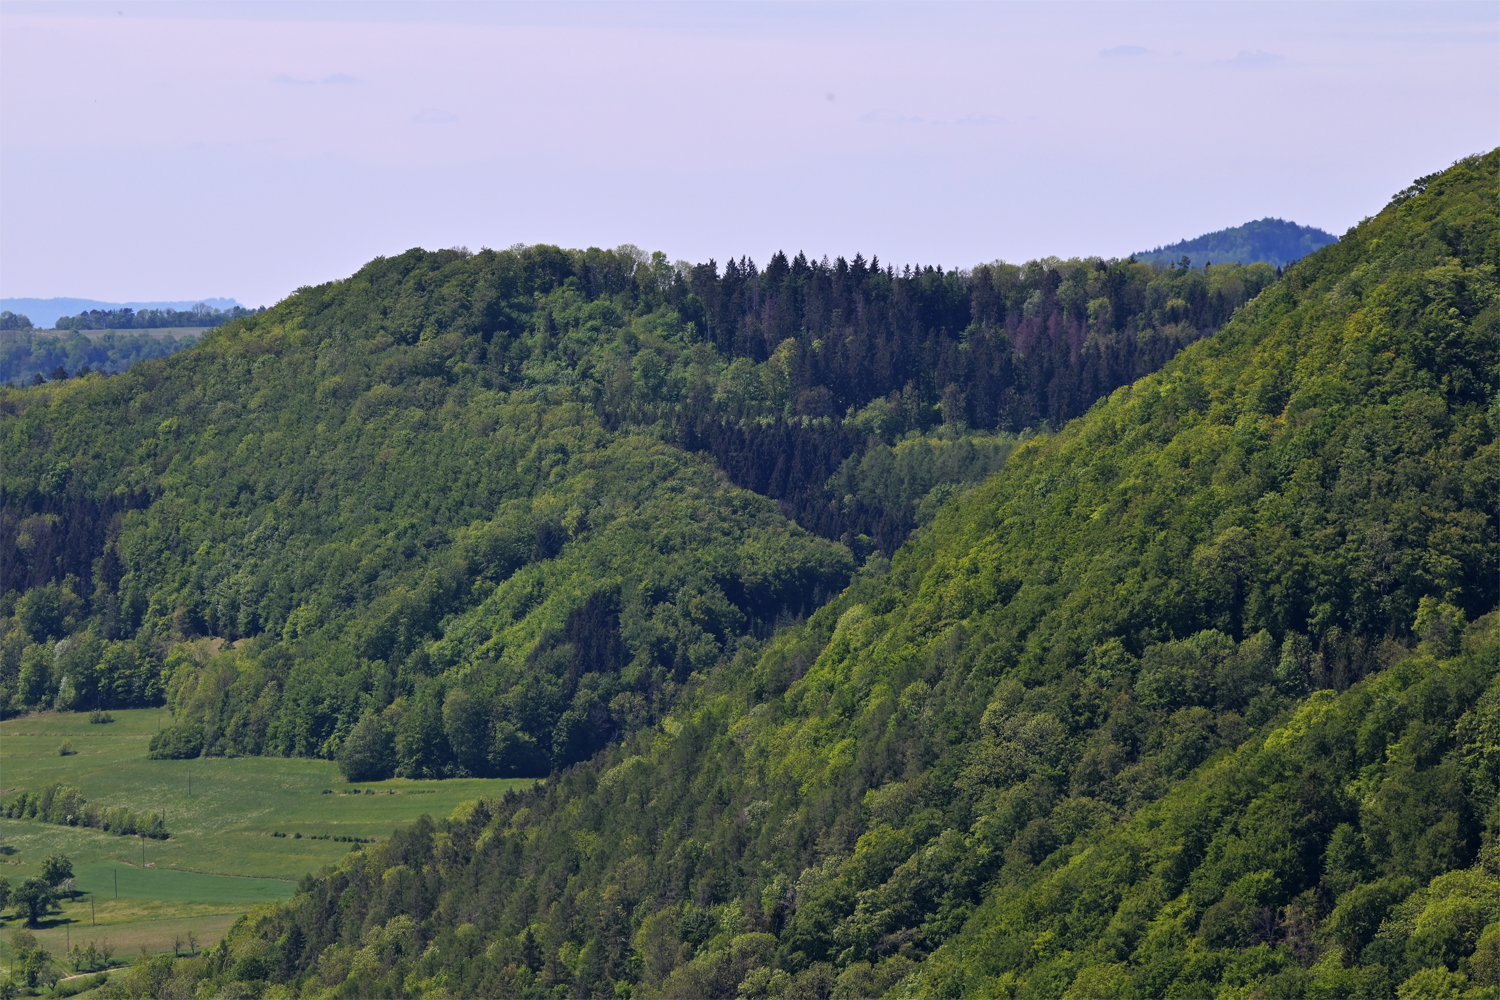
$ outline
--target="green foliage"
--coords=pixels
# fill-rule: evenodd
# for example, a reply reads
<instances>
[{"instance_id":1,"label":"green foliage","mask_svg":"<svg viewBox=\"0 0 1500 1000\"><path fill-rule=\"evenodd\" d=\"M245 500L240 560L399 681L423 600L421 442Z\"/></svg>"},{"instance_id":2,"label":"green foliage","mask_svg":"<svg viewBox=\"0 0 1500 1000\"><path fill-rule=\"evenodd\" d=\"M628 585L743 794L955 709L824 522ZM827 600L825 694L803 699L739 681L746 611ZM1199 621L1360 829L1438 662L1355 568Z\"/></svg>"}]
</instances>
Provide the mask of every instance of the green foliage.
<instances>
[{"instance_id":1,"label":"green foliage","mask_svg":"<svg viewBox=\"0 0 1500 1000\"><path fill-rule=\"evenodd\" d=\"M961 935L936 953L922 969L918 992L1032 990L1042 983L1066 981L1085 967L1116 963L1115 980L1140 993L1189 992L1281 980L1300 990L1332 989L1353 974L1375 976L1387 992L1418 969L1456 967L1473 953L1481 930L1500 915L1500 882L1484 863L1472 867L1481 839L1492 839L1494 788L1479 789L1465 766L1466 746L1451 736L1500 694L1500 652L1492 616L1459 658L1443 662L1411 658L1337 696L1327 691L1307 702L1287 723L1204 770L1107 836L1057 857L1042 871L992 895ZM1401 753L1417 733L1434 730L1451 734L1437 754L1414 759ZM1181 949L1189 944L1215 960L1185 965ZM1258 949L1265 955L1261 972L1251 972L1243 960ZM1049 933L1048 950L1038 953L1033 945Z\"/></svg>"},{"instance_id":2,"label":"green foliage","mask_svg":"<svg viewBox=\"0 0 1500 1000\"><path fill-rule=\"evenodd\" d=\"M706 464L645 434L608 430L565 381L497 391L509 364L492 327L396 344L383 320L351 339L342 324L367 306L372 284L409 276L415 289L447 267L448 279L471 283L477 309L499 290L530 309L533 289L517 271L551 252L544 248L526 255L421 255L378 264L343 289L310 290L280 312L239 320L202 349L155 371L140 366L119 380L15 397L26 407L6 421L13 441L81 432L90 473L56 464L38 480L10 479L6 495L46 510L62 489L67 510L13 519L16 584L46 576L73 558L82 576L25 588L7 625L8 670L0 676L10 708L132 705L170 695L179 723L154 750L158 756L263 752L332 757L364 713L389 710L403 776L541 774L589 755L620 733L653 720L693 676L836 592L853 568L847 551L788 526L770 502L731 488ZM203 634L258 639L235 650L171 644ZM120 436L103 416L122 403L139 415ZM494 347L494 364L476 367L462 358Z\"/></svg>"},{"instance_id":3,"label":"green foliage","mask_svg":"<svg viewBox=\"0 0 1500 1000\"><path fill-rule=\"evenodd\" d=\"M224 311L200 302L188 310L162 309L144 309L137 311L127 307L107 310L93 309L71 316L62 316L55 321L54 328L59 330L144 329L197 328L213 328L240 317L254 314L258 311L236 305Z\"/></svg>"},{"instance_id":4,"label":"green foliage","mask_svg":"<svg viewBox=\"0 0 1500 1000\"><path fill-rule=\"evenodd\" d=\"M12 997L19 995L23 987L29 990L55 985L59 977L50 953L40 946L34 934L29 931L17 929L10 934L11 958L10 974L0 985L0 994L8 993ZM35 887L27 898L40 900L42 889ZM28 925L35 926L35 920L30 920ZM41 882L38 878L27 882Z\"/></svg>"},{"instance_id":5,"label":"green foliage","mask_svg":"<svg viewBox=\"0 0 1500 1000\"><path fill-rule=\"evenodd\" d=\"M860 996L876 989L949 995L1457 995L1486 970L1497 903L1499 640L1494 386L1500 373L1500 152L1463 162L1291 269L1219 330L1057 432L1011 447L999 407L1041 398L938 373L995 372L1031 353L1012 342L1079 324L1101 353L1162 335L1186 344L1260 272L1060 261L959 276L785 259L708 274L621 252L409 253L225 326L197 349L111 379L6 393L8 542L4 684L16 707L95 696L106 654L160 662L177 727L157 748L201 725L203 754L307 753L416 776L553 772L546 784L424 820L306 880L296 898L255 913L209 956L141 971L138 994L254 991L268 980L310 995ZM948 501L887 566L793 527L770 501L730 486L680 444L734 458L770 442L802 443L822 457L772 488L782 464L720 462L729 475L844 526L842 497L909 519L940 505L947 476L1005 469ZM878 382L911 343L877 323L864 341L814 300L842 286L877 314L921 321L935 361L908 389ZM856 392L837 379L873 371Z\"/></svg>"},{"instance_id":6,"label":"green foliage","mask_svg":"<svg viewBox=\"0 0 1500 1000\"><path fill-rule=\"evenodd\" d=\"M62 378L85 376L90 370L102 373L115 373L123 371L140 361L169 356L198 342L198 332L190 331L179 334L108 332L90 335L77 328L66 334L32 330L28 327L6 332L0 338L0 380L10 385L40 384L41 379L56 379L60 368Z\"/></svg>"},{"instance_id":7,"label":"green foliage","mask_svg":"<svg viewBox=\"0 0 1500 1000\"><path fill-rule=\"evenodd\" d=\"M66 855L58 854L53 854L43 860L39 876L50 885L56 888L65 880L73 877L72 865Z\"/></svg>"},{"instance_id":8,"label":"green foliage","mask_svg":"<svg viewBox=\"0 0 1500 1000\"><path fill-rule=\"evenodd\" d=\"M306 883L298 896L235 930L208 985L227 982L237 960L254 953L298 992L347 994L764 996L901 994L959 996L1460 995L1493 974L1491 925L1500 919L1500 675L1493 390L1500 365L1498 152L1462 163L1290 270L1222 330L1055 434L1017 447L1002 472L951 502L884 568L874 564L817 612L689 688L655 728L638 730L532 791L481 802L445 821L419 823Z\"/></svg>"},{"instance_id":9,"label":"green foliage","mask_svg":"<svg viewBox=\"0 0 1500 1000\"><path fill-rule=\"evenodd\" d=\"M169 838L163 815L159 812L137 813L123 807L105 808L87 801L79 789L54 781L33 792L23 791L0 800L0 816L15 819L35 819L40 822L97 829L123 836L140 836L155 839Z\"/></svg>"},{"instance_id":10,"label":"green foliage","mask_svg":"<svg viewBox=\"0 0 1500 1000\"><path fill-rule=\"evenodd\" d=\"M42 917L56 906L54 889L44 878L34 876L24 880L21 884L11 891L10 902L15 908L18 916L23 916L28 927L36 927Z\"/></svg>"},{"instance_id":11,"label":"green foliage","mask_svg":"<svg viewBox=\"0 0 1500 1000\"><path fill-rule=\"evenodd\" d=\"M151 759L166 759L171 760L195 758L201 755L204 747L204 727L198 723L186 723L186 724L167 727L151 738L147 755Z\"/></svg>"},{"instance_id":12,"label":"green foliage","mask_svg":"<svg viewBox=\"0 0 1500 1000\"><path fill-rule=\"evenodd\" d=\"M342 746L338 758L340 769L346 779L351 782L376 781L393 777L396 765L394 733L384 719L373 712L366 712ZM463 694L455 690L454 695Z\"/></svg>"},{"instance_id":13,"label":"green foliage","mask_svg":"<svg viewBox=\"0 0 1500 1000\"><path fill-rule=\"evenodd\" d=\"M875 549L888 553L945 501L1001 466L1015 441L1005 429L1080 412L1094 396L1217 326L1272 278L1264 266L1184 276L1117 262L1077 261L987 266L967 276L775 257L764 273L748 262L677 270L636 250L565 252L546 246L499 253L409 252L220 327L198 349L113 379L63 382L3 396L9 462L0 489L0 712L172 704L179 724L157 750L171 757L198 753L336 756L360 717L376 712L395 733L396 774L542 776L660 718L688 686L834 594ZM788 529L776 505L727 486L716 468L679 448L710 451L733 481L781 499L784 509L849 550ZM748 334L760 293L776 306L776 341ZM847 332L842 317L863 309L874 325Z\"/></svg>"}]
</instances>

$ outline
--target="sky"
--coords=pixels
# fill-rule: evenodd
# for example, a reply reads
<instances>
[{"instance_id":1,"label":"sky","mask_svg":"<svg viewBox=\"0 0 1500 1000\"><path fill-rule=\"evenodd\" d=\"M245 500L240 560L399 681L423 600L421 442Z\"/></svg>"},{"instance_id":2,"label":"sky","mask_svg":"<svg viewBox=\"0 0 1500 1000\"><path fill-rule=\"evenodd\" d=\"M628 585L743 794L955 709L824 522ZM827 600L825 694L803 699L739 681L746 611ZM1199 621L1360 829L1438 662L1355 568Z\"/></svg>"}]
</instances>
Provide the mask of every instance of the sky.
<instances>
[{"instance_id":1,"label":"sky","mask_svg":"<svg viewBox=\"0 0 1500 1000\"><path fill-rule=\"evenodd\" d=\"M552 243L568 247L634 245L694 262L748 255L762 264L776 249L952 267L1047 256L1120 256L1270 215L1342 234L1416 177L1500 144L1500 3L1225 3L680 3L36 2L0 1L0 295L138 300L225 296L270 306L299 287L348 276L370 259L410 249Z\"/></svg>"}]
</instances>

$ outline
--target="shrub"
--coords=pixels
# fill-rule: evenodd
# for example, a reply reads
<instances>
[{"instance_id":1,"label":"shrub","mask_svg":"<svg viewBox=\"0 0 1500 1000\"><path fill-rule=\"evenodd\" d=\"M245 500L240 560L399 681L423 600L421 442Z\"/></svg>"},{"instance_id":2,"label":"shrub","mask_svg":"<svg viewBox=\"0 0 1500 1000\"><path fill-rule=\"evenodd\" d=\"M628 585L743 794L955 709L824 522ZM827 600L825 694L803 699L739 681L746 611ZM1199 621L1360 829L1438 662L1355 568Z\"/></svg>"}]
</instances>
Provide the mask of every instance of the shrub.
<instances>
[{"instance_id":1,"label":"shrub","mask_svg":"<svg viewBox=\"0 0 1500 1000\"><path fill-rule=\"evenodd\" d=\"M194 723L169 727L153 736L149 745L148 754L149 759L189 759L199 757L202 753L204 746L204 731L201 725Z\"/></svg>"}]
</instances>

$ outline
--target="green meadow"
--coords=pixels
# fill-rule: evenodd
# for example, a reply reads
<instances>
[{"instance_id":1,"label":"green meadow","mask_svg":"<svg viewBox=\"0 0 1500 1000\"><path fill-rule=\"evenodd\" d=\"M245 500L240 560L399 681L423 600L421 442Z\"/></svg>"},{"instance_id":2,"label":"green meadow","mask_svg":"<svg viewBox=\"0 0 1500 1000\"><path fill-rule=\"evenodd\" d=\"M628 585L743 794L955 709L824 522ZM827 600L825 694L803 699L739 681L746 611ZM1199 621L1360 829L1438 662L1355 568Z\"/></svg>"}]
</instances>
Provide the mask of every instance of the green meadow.
<instances>
[{"instance_id":1,"label":"green meadow","mask_svg":"<svg viewBox=\"0 0 1500 1000\"><path fill-rule=\"evenodd\" d=\"M81 896L46 921L36 936L55 955L64 955L68 941L109 940L122 958L147 951L172 951L174 938L194 934L200 946L212 943L249 907L292 895L301 876L334 862L356 845L322 837L382 838L424 814L446 816L464 801L531 784L528 779L395 780L349 785L331 761L260 757L159 761L146 759L149 738L170 720L165 710L115 710L112 724L90 724L88 713L44 713L0 722L0 799L56 781L79 787L90 802L137 811L165 811L170 838L162 842L28 820L0 819L0 872L14 885L38 871L43 857L62 852L72 860ZM0 946L0 959L9 959L9 941ZM75 752L65 756L58 751L66 740ZM9 916L7 930L20 924Z\"/></svg>"}]
</instances>

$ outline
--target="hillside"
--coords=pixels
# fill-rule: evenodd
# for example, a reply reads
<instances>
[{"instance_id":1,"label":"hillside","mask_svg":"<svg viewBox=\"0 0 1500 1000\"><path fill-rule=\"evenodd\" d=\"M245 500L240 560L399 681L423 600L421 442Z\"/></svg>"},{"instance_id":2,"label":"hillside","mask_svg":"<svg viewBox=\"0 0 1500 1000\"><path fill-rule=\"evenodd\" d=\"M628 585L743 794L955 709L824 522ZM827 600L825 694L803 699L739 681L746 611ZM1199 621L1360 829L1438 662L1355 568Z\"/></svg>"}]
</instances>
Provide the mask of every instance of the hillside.
<instances>
[{"instance_id":1,"label":"hillside","mask_svg":"<svg viewBox=\"0 0 1500 1000\"><path fill-rule=\"evenodd\" d=\"M351 280L303 290L272 310L230 321L194 348L107 379L95 375L0 393L6 454L0 501L0 710L172 704L180 726L161 753L334 755L357 746L379 774L543 776L662 716L696 677L728 665L841 590L859 564L893 550L949 496L991 473L1049 412L1064 418L1168 351L1213 329L1275 276L1263 266L1179 275L1121 262L1080 261L988 266L968 275L776 256L763 273L748 262L673 269L658 255L535 247L519 252L415 252L373 262ZM237 644L208 663L178 644L201 636Z\"/></svg>"},{"instance_id":2,"label":"hillside","mask_svg":"<svg viewBox=\"0 0 1500 1000\"><path fill-rule=\"evenodd\" d=\"M1177 265L1185 256L1193 267L1202 269L1205 265L1262 262L1281 267L1337 241L1337 237L1320 229L1274 218L1266 218L1154 249L1133 254L1133 259L1146 263L1165 266Z\"/></svg>"},{"instance_id":3,"label":"hillside","mask_svg":"<svg viewBox=\"0 0 1500 1000\"><path fill-rule=\"evenodd\" d=\"M143 968L118 994L201 980L320 995L848 996L1451 995L1500 989L1500 786L1494 386L1500 354L1495 153L1466 161L1300 264L1218 332L1052 436L1018 447L1001 473L947 505L882 575L871 573L735 670L714 672L665 718L533 792L480 803L351 856L288 903L257 911L205 959Z\"/></svg>"},{"instance_id":4,"label":"hillside","mask_svg":"<svg viewBox=\"0 0 1500 1000\"><path fill-rule=\"evenodd\" d=\"M306 881L294 900L257 911L204 958L150 961L107 987L118 996L218 991L309 995L815 996L1286 993L1407 993L1492 984L1496 882L1496 458L1500 235L1495 154L1462 163L1270 283L1269 266L1162 272L1131 262L1055 261L957 274L798 259L681 269L625 251L409 252L225 326L195 348L125 373L5 392L3 508L4 693L12 706L169 701L177 718L161 753L334 755L363 775L549 774L547 785L416 825ZM1175 360L1137 382L1135 368L1169 344ZM193 635L248 641L210 655ZM1080 387L1125 385L1091 407ZM1022 434L1045 417L1059 432Z\"/></svg>"}]
</instances>

